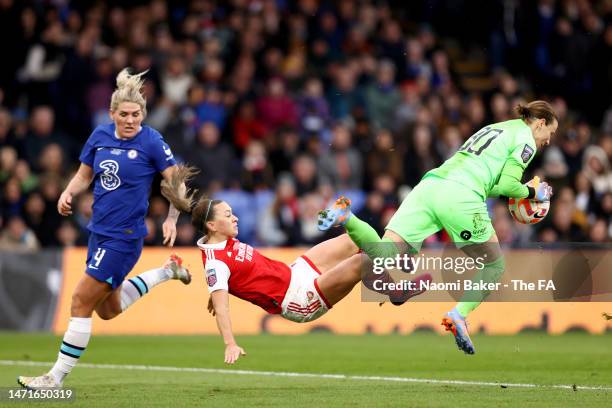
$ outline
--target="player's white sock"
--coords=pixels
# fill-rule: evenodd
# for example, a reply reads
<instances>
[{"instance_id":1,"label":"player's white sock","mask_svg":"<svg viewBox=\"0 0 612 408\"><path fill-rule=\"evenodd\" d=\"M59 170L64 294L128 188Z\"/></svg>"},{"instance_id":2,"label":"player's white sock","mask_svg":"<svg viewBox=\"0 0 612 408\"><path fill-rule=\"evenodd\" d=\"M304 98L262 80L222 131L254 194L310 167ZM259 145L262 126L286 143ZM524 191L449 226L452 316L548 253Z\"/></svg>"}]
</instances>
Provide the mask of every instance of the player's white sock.
<instances>
[{"instance_id":1,"label":"player's white sock","mask_svg":"<svg viewBox=\"0 0 612 408\"><path fill-rule=\"evenodd\" d=\"M151 290L153 287L170 279L172 272L166 268L158 268L144 272L137 276L124 281L121 287L121 308L123 312L131 305Z\"/></svg>"},{"instance_id":2,"label":"player's white sock","mask_svg":"<svg viewBox=\"0 0 612 408\"><path fill-rule=\"evenodd\" d=\"M58 384L62 384L64 379L72 370L85 350L91 335L92 322L92 318L87 318L71 317L67 331L65 332L56 363L50 371L50 373Z\"/></svg>"}]
</instances>

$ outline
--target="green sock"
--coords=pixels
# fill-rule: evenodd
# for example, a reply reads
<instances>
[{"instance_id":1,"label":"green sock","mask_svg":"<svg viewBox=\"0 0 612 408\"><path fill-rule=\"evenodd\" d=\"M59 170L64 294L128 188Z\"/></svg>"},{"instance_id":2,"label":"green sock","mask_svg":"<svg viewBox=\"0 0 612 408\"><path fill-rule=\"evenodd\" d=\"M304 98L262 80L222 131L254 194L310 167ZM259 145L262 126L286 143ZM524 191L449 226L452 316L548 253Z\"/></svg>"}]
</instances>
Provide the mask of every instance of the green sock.
<instances>
[{"instance_id":1,"label":"green sock","mask_svg":"<svg viewBox=\"0 0 612 408\"><path fill-rule=\"evenodd\" d=\"M464 293L460 301L455 307L462 317L467 317L473 310L477 308L488 295L490 291L469 291ZM503 274L505 267L504 256L501 256L492 262L484 265L483 269L476 274L472 281L478 281L482 280L486 283L493 282L498 282Z\"/></svg>"},{"instance_id":2,"label":"green sock","mask_svg":"<svg viewBox=\"0 0 612 408\"><path fill-rule=\"evenodd\" d=\"M399 254L407 253L409 250L408 244L405 249L399 244L388 238L380 238L376 230L367 223L361 220L353 213L344 226L353 242L368 255L369 259L382 258L392 258Z\"/></svg>"},{"instance_id":3,"label":"green sock","mask_svg":"<svg viewBox=\"0 0 612 408\"><path fill-rule=\"evenodd\" d=\"M466 318L470 312L477 308L478 306L481 302L462 301L457 304L455 308L459 313L462 317Z\"/></svg>"}]
</instances>

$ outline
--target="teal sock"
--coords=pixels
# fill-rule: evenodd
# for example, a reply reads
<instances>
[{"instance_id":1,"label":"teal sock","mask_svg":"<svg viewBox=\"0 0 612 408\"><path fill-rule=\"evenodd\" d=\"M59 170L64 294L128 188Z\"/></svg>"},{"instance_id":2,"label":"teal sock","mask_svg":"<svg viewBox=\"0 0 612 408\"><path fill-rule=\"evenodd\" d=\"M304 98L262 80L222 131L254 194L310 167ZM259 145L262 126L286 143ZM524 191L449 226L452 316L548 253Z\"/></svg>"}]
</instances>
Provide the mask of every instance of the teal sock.
<instances>
[{"instance_id":1,"label":"teal sock","mask_svg":"<svg viewBox=\"0 0 612 408\"><path fill-rule=\"evenodd\" d=\"M489 295L490 291L466 291L463 295L460 301L456 306L457 311L465 318L482 303L483 300ZM482 281L486 283L494 282L498 282L502 275L505 269L505 261L503 256L501 256L492 262L484 265L483 269L476 274L472 281Z\"/></svg>"}]
</instances>

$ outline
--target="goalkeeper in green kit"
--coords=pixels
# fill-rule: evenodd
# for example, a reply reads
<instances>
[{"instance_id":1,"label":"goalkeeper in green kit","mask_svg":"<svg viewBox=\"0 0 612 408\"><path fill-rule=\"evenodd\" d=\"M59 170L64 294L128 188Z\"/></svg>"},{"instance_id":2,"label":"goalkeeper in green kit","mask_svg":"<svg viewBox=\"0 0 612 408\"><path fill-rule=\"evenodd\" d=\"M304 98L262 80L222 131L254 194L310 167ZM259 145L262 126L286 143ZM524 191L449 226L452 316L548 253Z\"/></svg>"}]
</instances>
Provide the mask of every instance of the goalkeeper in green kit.
<instances>
[{"instance_id":1,"label":"goalkeeper in green kit","mask_svg":"<svg viewBox=\"0 0 612 408\"><path fill-rule=\"evenodd\" d=\"M516 109L519 119L492 124L483 128L469 138L454 155L439 167L429 171L408 195L387 225L382 240L371 226L351 213L349 199L340 197L332 207L322 211L319 216L319 229L325 230L337 225L343 225L354 242L371 258L392 258L401 253L418 251L423 240L442 229L447 231L455 245L472 258L485 257L484 268L479 272L487 281L497 281L504 272L504 258L488 214L485 201L489 197L531 198L540 201L549 201L553 190L548 184L535 178L531 183L521 184L522 175L538 149L548 145L558 126L558 121L551 105L544 101L534 101L525 105L519 105ZM454 335L457 346L467 354L474 354L475 350L470 338L465 319L480 303L486 294L473 298L464 298L449 312L444 316L442 323Z\"/></svg>"}]
</instances>

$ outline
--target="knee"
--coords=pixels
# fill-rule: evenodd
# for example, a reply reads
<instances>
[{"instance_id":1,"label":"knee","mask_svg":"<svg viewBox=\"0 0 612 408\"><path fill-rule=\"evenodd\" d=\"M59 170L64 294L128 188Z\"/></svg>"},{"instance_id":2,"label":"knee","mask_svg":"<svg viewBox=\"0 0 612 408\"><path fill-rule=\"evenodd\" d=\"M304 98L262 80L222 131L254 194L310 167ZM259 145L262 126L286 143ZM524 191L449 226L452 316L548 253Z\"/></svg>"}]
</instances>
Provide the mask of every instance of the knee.
<instances>
[{"instance_id":1,"label":"knee","mask_svg":"<svg viewBox=\"0 0 612 408\"><path fill-rule=\"evenodd\" d=\"M112 296L108 298L101 304L96 308L96 312L102 320L109 320L114 318L119 315L122 311L121 306L115 303Z\"/></svg>"},{"instance_id":2,"label":"knee","mask_svg":"<svg viewBox=\"0 0 612 408\"><path fill-rule=\"evenodd\" d=\"M110 320L117 316L119 313L114 312L116 311L100 310L96 310L97 315L103 320Z\"/></svg>"},{"instance_id":3,"label":"knee","mask_svg":"<svg viewBox=\"0 0 612 408\"><path fill-rule=\"evenodd\" d=\"M91 305L88 304L87 299L82 293L77 290L73 293L71 301L71 312L72 316L90 315L93 309Z\"/></svg>"},{"instance_id":4,"label":"knee","mask_svg":"<svg viewBox=\"0 0 612 408\"><path fill-rule=\"evenodd\" d=\"M357 282L361 280L362 270L367 270L368 266L365 262L369 262L369 259L366 255L358 254L350 258L350 263L349 270L353 272L354 278Z\"/></svg>"},{"instance_id":5,"label":"knee","mask_svg":"<svg viewBox=\"0 0 612 408\"><path fill-rule=\"evenodd\" d=\"M359 247L355 244L347 233L340 235L339 239L341 240L341 244L344 252L351 254L355 254L359 252Z\"/></svg>"}]
</instances>

